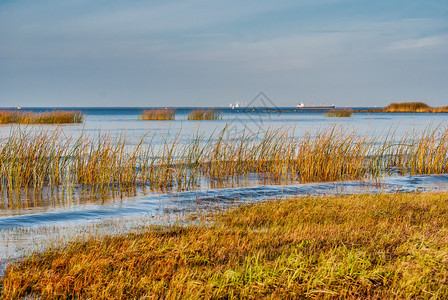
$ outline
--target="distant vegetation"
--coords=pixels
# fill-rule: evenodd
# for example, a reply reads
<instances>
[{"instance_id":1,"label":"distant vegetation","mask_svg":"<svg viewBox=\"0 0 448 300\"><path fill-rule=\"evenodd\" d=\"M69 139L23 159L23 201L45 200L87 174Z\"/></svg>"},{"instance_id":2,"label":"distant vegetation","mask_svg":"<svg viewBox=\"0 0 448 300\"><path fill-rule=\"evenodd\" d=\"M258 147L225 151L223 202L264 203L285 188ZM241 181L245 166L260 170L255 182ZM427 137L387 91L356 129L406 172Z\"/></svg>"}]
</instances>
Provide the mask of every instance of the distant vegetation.
<instances>
[{"instance_id":1,"label":"distant vegetation","mask_svg":"<svg viewBox=\"0 0 448 300\"><path fill-rule=\"evenodd\" d=\"M74 242L62 248L53 248L43 253L36 254L9 266L0 280L0 298L9 299L222 299L442 299L448 299L448 269L447 264L448 242L447 193L360 195L316 198L312 197L272 201L244 206L212 216L213 220L197 218L191 226L148 227L141 232L111 237L93 237L86 241Z\"/></svg>"},{"instance_id":2,"label":"distant vegetation","mask_svg":"<svg viewBox=\"0 0 448 300\"><path fill-rule=\"evenodd\" d=\"M174 120L175 118L176 110L172 109L154 109L150 110L144 110L142 114L139 118L139 119L144 120Z\"/></svg>"},{"instance_id":3,"label":"distant vegetation","mask_svg":"<svg viewBox=\"0 0 448 300\"><path fill-rule=\"evenodd\" d=\"M23 124L51 124L74 123L82 123L83 115L78 111L56 111L37 113L32 112L16 111L0 111L0 124L18 123Z\"/></svg>"},{"instance_id":4,"label":"distant vegetation","mask_svg":"<svg viewBox=\"0 0 448 300\"><path fill-rule=\"evenodd\" d=\"M207 110L201 109L197 110L194 110L190 112L188 116L188 120L212 120L221 119L222 117L222 113L212 109Z\"/></svg>"},{"instance_id":5,"label":"distant vegetation","mask_svg":"<svg viewBox=\"0 0 448 300\"><path fill-rule=\"evenodd\" d=\"M326 113L326 116L329 117L351 117L353 110L349 109L340 109L336 110L332 110Z\"/></svg>"},{"instance_id":6,"label":"distant vegetation","mask_svg":"<svg viewBox=\"0 0 448 300\"><path fill-rule=\"evenodd\" d=\"M369 112L378 112L399 113L448 113L448 106L434 108L425 103L421 102L404 102L400 103L392 103L382 109L374 109Z\"/></svg>"}]
</instances>

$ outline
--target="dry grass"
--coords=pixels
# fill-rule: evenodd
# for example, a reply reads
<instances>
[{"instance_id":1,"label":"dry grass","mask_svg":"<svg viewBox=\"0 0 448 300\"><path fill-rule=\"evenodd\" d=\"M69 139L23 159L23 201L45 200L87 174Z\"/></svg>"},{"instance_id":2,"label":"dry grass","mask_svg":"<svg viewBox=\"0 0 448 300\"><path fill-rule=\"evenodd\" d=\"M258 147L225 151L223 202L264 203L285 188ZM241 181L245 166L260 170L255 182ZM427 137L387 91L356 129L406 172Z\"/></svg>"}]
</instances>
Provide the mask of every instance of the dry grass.
<instances>
[{"instance_id":1,"label":"dry grass","mask_svg":"<svg viewBox=\"0 0 448 300\"><path fill-rule=\"evenodd\" d=\"M349 109L343 109L339 110L332 110L327 113L326 114L327 117L351 117L353 110Z\"/></svg>"},{"instance_id":2,"label":"dry grass","mask_svg":"<svg viewBox=\"0 0 448 300\"><path fill-rule=\"evenodd\" d=\"M425 103L421 102L403 102L401 103L392 103L382 109L371 110L371 112L378 112L399 113L448 113L448 106L434 108Z\"/></svg>"},{"instance_id":3,"label":"dry grass","mask_svg":"<svg viewBox=\"0 0 448 300\"><path fill-rule=\"evenodd\" d=\"M17 299L28 295L49 299L74 298L109 299L134 299L138 298L161 299L199 298L214 299L243 298L258 299L262 298L359 299L448 299L448 194L423 194L368 195L318 198L302 198L245 206L214 216L214 221L208 226L149 228L145 233L102 238L92 238L86 242L74 242L65 247L30 256L22 262L9 266L0 282L2 299Z\"/></svg>"},{"instance_id":4,"label":"dry grass","mask_svg":"<svg viewBox=\"0 0 448 300\"><path fill-rule=\"evenodd\" d=\"M361 136L342 127L333 126L325 129L315 135L308 133L300 138L295 138L293 132L286 130L272 130L256 135L243 134L234 139L224 130L215 138L194 137L185 143L180 143L178 138L160 145L154 144L145 136L132 148L125 137L113 138L107 135L100 135L94 139L83 135L76 141L66 137L61 130L36 133L17 130L11 132L10 136L0 141L0 192L12 195L30 187L37 192L46 188L61 188L68 191L78 185L103 193L113 189L121 190L141 185L160 190L173 187L179 190L195 188L200 180L205 178L219 182L251 174L266 176L274 183L339 181L343 180L376 179L390 172L397 172L401 174L440 174L448 172L448 128L437 128L408 134L397 140L392 134L382 140L366 136Z\"/></svg>"},{"instance_id":5,"label":"dry grass","mask_svg":"<svg viewBox=\"0 0 448 300\"><path fill-rule=\"evenodd\" d=\"M0 111L0 124L18 123L23 124L52 124L75 123L82 123L83 115L78 111L56 111L39 113L18 111Z\"/></svg>"},{"instance_id":6,"label":"dry grass","mask_svg":"<svg viewBox=\"0 0 448 300\"><path fill-rule=\"evenodd\" d=\"M221 119L222 117L222 113L212 109L207 110L201 109L197 110L194 110L190 112L187 118L189 120L214 120Z\"/></svg>"},{"instance_id":7,"label":"dry grass","mask_svg":"<svg viewBox=\"0 0 448 300\"><path fill-rule=\"evenodd\" d=\"M139 118L141 120L174 120L175 118L176 110L172 109L153 109L151 110L144 110L142 114Z\"/></svg>"}]
</instances>

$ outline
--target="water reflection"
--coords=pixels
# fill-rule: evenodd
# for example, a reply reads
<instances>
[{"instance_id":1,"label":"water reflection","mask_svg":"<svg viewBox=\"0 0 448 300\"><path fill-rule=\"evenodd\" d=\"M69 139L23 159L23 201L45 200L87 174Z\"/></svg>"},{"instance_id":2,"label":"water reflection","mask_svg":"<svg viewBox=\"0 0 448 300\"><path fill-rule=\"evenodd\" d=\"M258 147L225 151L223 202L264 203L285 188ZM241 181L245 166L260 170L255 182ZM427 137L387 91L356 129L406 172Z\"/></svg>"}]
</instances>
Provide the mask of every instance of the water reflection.
<instances>
[{"instance_id":1,"label":"water reflection","mask_svg":"<svg viewBox=\"0 0 448 300\"><path fill-rule=\"evenodd\" d=\"M106 204L119 202L125 198L136 197L143 194L145 190L140 188L134 187L123 189L106 189L100 193L92 187L79 186L68 191L62 188L54 187L56 188L44 187L43 189L23 188L11 191L7 190L0 193L0 217L13 215L32 214L67 209L81 207L90 204L98 204L102 205Z\"/></svg>"}]
</instances>

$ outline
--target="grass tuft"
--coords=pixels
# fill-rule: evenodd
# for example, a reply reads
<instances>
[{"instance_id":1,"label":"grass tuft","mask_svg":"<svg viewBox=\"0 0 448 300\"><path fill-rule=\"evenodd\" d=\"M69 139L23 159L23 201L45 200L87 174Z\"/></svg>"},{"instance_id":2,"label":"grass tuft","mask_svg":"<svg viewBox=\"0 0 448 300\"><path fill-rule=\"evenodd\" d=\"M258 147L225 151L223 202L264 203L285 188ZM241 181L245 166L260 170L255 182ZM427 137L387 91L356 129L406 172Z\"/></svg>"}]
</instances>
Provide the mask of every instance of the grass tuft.
<instances>
[{"instance_id":1,"label":"grass tuft","mask_svg":"<svg viewBox=\"0 0 448 300\"><path fill-rule=\"evenodd\" d=\"M422 102L404 102L400 103L392 103L385 107L386 108L370 110L370 112L376 112L397 113L448 113L448 106L440 107L434 107L436 108L431 107L427 104Z\"/></svg>"},{"instance_id":2,"label":"grass tuft","mask_svg":"<svg viewBox=\"0 0 448 300\"><path fill-rule=\"evenodd\" d=\"M144 110L142 114L139 117L140 120L174 120L175 118L176 110L172 109L153 109L151 110Z\"/></svg>"},{"instance_id":3,"label":"grass tuft","mask_svg":"<svg viewBox=\"0 0 448 300\"><path fill-rule=\"evenodd\" d=\"M0 111L0 124L18 123L21 124L52 124L75 123L82 123L83 115L78 111L57 111L37 113L32 112L16 111Z\"/></svg>"},{"instance_id":4,"label":"grass tuft","mask_svg":"<svg viewBox=\"0 0 448 300\"><path fill-rule=\"evenodd\" d=\"M189 120L214 120L221 119L222 117L222 113L212 109L204 110L205 109L201 109L197 110L194 110L190 112L187 118Z\"/></svg>"}]
</instances>

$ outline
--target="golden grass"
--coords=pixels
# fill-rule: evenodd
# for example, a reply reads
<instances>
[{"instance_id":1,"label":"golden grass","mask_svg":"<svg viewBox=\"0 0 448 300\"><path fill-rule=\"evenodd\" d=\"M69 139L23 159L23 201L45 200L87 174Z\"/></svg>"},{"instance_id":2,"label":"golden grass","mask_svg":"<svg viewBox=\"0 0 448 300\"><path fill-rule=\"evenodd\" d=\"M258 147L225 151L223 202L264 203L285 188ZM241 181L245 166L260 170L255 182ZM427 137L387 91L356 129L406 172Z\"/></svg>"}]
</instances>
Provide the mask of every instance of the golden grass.
<instances>
[{"instance_id":1,"label":"golden grass","mask_svg":"<svg viewBox=\"0 0 448 300\"><path fill-rule=\"evenodd\" d=\"M342 109L338 110L332 110L327 113L326 114L327 117L351 117L353 110L349 109Z\"/></svg>"},{"instance_id":2,"label":"golden grass","mask_svg":"<svg viewBox=\"0 0 448 300\"><path fill-rule=\"evenodd\" d=\"M440 107L434 107L436 108L431 107L427 104L422 102L404 102L400 103L392 103L382 109L374 109L369 112L378 112L399 113L448 113L448 106Z\"/></svg>"},{"instance_id":3,"label":"golden grass","mask_svg":"<svg viewBox=\"0 0 448 300\"><path fill-rule=\"evenodd\" d=\"M46 299L75 298L106 299L135 299L139 298L160 299L202 298L211 299L246 298L254 299L267 298L286 299L299 298L322 299L448 299L448 194L444 193L426 194L365 195L281 200L245 206L214 216L214 221L206 225L174 226L162 228L152 227L141 233L101 238L93 237L85 242L74 242L64 247L33 255L7 268L4 278L0 279L1 297L5 299L17 299L29 295Z\"/></svg>"},{"instance_id":4,"label":"golden grass","mask_svg":"<svg viewBox=\"0 0 448 300\"><path fill-rule=\"evenodd\" d=\"M70 190L77 186L104 193L112 189L122 190L137 186L147 186L152 189L161 190L174 187L180 190L195 188L201 179L223 182L251 174L266 176L274 183L340 181L346 180L375 179L391 172L402 174L440 174L448 172L448 128L437 128L407 134L397 140L392 134L382 140L358 134L343 127L333 126L315 134L307 133L301 138L295 138L293 132L286 130L271 130L255 135L244 134L234 139L224 130L215 138L194 137L185 143L180 143L178 138L160 145L154 144L145 136L132 148L125 137L112 138L106 134L93 138L83 135L74 141L59 130L36 133L13 130L10 136L0 141L0 192L11 195L19 193L23 189L32 189L37 192L47 188L60 188Z\"/></svg>"},{"instance_id":5,"label":"golden grass","mask_svg":"<svg viewBox=\"0 0 448 300\"><path fill-rule=\"evenodd\" d=\"M221 119L222 117L222 113L212 109L204 110L205 109L201 109L197 110L194 110L190 112L187 118L189 120L212 120Z\"/></svg>"},{"instance_id":6,"label":"golden grass","mask_svg":"<svg viewBox=\"0 0 448 300\"><path fill-rule=\"evenodd\" d=\"M153 109L151 110L144 110L142 114L139 118L141 120L174 120L175 118L176 110L174 109Z\"/></svg>"},{"instance_id":7,"label":"golden grass","mask_svg":"<svg viewBox=\"0 0 448 300\"><path fill-rule=\"evenodd\" d=\"M18 123L23 124L52 124L75 123L82 123L83 115L78 111L56 111L37 113L32 112L16 111L0 111L0 124Z\"/></svg>"}]
</instances>

